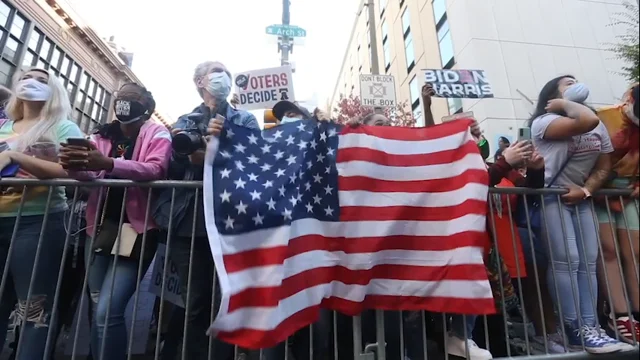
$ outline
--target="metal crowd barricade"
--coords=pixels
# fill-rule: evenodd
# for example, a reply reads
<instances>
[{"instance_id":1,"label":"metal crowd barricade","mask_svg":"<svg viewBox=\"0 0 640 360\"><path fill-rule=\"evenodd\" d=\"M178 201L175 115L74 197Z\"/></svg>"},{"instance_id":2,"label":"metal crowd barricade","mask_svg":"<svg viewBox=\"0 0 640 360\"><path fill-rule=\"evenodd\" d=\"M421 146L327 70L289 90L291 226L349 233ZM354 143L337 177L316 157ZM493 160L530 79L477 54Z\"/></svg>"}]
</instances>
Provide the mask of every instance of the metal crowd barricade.
<instances>
[{"instance_id":1,"label":"metal crowd barricade","mask_svg":"<svg viewBox=\"0 0 640 360\"><path fill-rule=\"evenodd\" d=\"M551 336L566 347L567 335L560 319L564 318L561 301L570 300L580 309L580 296L589 296L593 301L593 314L605 329L608 325L602 305L622 307L629 317L637 304L638 260L638 231L629 226L638 215L638 203L628 200L629 190L604 190L598 193L598 201L591 200L581 210L593 219L578 216L572 226L578 231L569 237L564 217L577 209L559 210L561 229L549 229L548 221L542 221L542 229L535 229L529 217L531 204L539 204L543 219L550 206L556 206L564 191L551 189L493 188L490 195L487 222L492 239L492 250L510 271L497 271L492 284L503 299L495 315L479 316L472 334L464 330L465 337L472 337L480 347L490 350L495 357L549 358L554 351L546 340ZM64 265L70 260L87 259L78 252L78 243L83 241L91 249L92 238L77 240L83 229L71 230L81 214L69 210L65 217L65 238L61 264L57 269L41 269L39 259L50 255L41 249L48 237L45 226L49 214L47 210L41 226L26 300L16 301L13 286L11 264L23 260L12 257L22 216L18 214L11 234L0 234L0 250L6 253L0 285L0 309L18 303L13 313L14 325L10 327L0 359L10 356L21 360L21 352L38 344L26 343L24 331L28 322L43 326L47 331L45 351L58 359L86 359L89 353L88 324L97 294L88 292L89 262L71 290L79 299L73 307L65 283L68 274ZM352 318L333 312L328 319L331 326L327 330L318 323L300 331L309 340L298 343L299 337L287 341L283 358L296 360L313 359L405 360L456 358L448 353L451 314L370 310ZM188 271L176 276L172 256L176 234L169 230L151 265L143 263L143 254L137 263L136 288L129 301L126 322L126 359L191 359L187 339L194 335L187 323L191 309L193 273L199 270L193 268L196 219L194 215L191 234ZM82 209L81 189L124 188L120 220L122 226L128 189L133 186L152 190L171 189L169 229L173 220L177 189L192 189L196 198L202 197L202 182L162 181L143 183L121 180L101 180L86 182L67 180L1 179L0 189L48 186L47 205L48 210L55 188L62 186L73 189L69 202L70 209ZM587 292L578 294L577 284L571 281L571 289L563 288L555 277L561 276L548 255L552 231L558 239L558 230L564 239L575 237L580 249L585 249L585 235L597 238L598 263L598 283L589 282ZM43 295L33 292L35 273L54 270L57 276L56 288L49 313L40 307L40 317L33 317L32 308L44 305L35 301ZM227 359L210 337L208 344L199 350L203 359L223 360L240 359L277 360L269 350L249 351L235 347ZM516 209L512 201L504 201L508 195L524 198L526 224L518 223L513 215ZM635 350L607 355L617 359L638 358L638 339L634 338ZM552 356L569 359L584 359L589 356L583 349ZM108 351L104 339L91 351L92 359L97 360ZM628 212L617 213L610 204L612 200L632 206ZM105 318L109 322L115 285L110 287ZM216 307L216 283L212 275L210 306ZM147 201L145 224L149 223L152 202ZM187 286L179 287L180 275L187 275ZM42 325L45 317L61 326ZM474 350L467 342L463 348L467 356ZM114 255L113 267L120 261L130 261ZM60 317L73 310L72 321ZM620 331L614 327L611 335L621 339ZM142 253L147 239L146 232L142 238ZM23 191L20 207L24 205L26 192ZM112 286L116 274L109 274ZM570 299L562 298L561 293L570 295ZM537 235L541 237L536 242L530 241ZM564 246L567 254L569 245L566 240ZM99 215L97 211L94 223L98 223ZM213 320L214 314L211 310L209 320ZM546 258L537 256L546 252Z\"/></svg>"}]
</instances>

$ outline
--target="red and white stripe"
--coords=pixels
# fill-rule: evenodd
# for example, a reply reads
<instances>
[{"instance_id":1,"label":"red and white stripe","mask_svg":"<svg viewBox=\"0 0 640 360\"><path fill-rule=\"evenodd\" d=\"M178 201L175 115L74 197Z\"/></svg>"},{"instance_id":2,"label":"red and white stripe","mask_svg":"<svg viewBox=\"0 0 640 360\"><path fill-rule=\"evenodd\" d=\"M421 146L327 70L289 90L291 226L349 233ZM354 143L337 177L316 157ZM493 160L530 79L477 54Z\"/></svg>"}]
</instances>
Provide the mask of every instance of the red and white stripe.
<instances>
[{"instance_id":1,"label":"red and white stripe","mask_svg":"<svg viewBox=\"0 0 640 360\"><path fill-rule=\"evenodd\" d=\"M312 219L298 220L287 226L231 236L217 234L213 220L213 195L205 185L205 209L211 245L223 295L221 309L210 329L219 339L247 348L270 347L284 340L297 330L317 320L320 305L355 316L365 308L393 310L425 310L450 313L481 314L494 312L493 300L483 261L483 247L487 239L485 214L487 206L488 176L475 142L468 130L469 122L456 121L427 129L378 127L345 128L339 136L337 163L339 179L340 222L324 222ZM214 155L217 143L210 147L209 159Z\"/></svg>"}]
</instances>

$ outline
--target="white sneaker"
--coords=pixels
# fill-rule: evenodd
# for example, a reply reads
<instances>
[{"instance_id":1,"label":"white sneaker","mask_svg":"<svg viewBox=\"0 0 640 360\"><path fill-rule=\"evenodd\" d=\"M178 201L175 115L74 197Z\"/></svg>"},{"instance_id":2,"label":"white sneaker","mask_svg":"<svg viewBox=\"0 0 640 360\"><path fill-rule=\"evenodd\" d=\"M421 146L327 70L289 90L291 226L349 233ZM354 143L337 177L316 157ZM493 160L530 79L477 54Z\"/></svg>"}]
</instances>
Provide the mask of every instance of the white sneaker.
<instances>
[{"instance_id":1,"label":"white sneaker","mask_svg":"<svg viewBox=\"0 0 640 360\"><path fill-rule=\"evenodd\" d=\"M467 352L467 345L468 347L469 356L468 359L471 360L488 360L493 358L491 353L488 351L479 347L474 340L470 339L466 341L457 337L453 335L447 335L447 341L446 350L449 355L455 356L463 358L467 358L466 354Z\"/></svg>"}]
</instances>

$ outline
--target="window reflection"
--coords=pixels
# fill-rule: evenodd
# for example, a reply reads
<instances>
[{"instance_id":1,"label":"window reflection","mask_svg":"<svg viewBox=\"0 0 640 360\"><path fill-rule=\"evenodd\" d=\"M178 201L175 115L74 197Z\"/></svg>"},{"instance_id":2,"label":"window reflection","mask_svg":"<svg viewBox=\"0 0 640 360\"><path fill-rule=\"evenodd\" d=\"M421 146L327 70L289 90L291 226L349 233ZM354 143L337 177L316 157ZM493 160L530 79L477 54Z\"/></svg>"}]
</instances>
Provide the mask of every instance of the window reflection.
<instances>
[{"instance_id":1,"label":"window reflection","mask_svg":"<svg viewBox=\"0 0 640 360\"><path fill-rule=\"evenodd\" d=\"M433 0L433 4L432 5L436 24L438 24L442 19L445 14L446 10L446 0Z\"/></svg>"},{"instance_id":2,"label":"window reflection","mask_svg":"<svg viewBox=\"0 0 640 360\"><path fill-rule=\"evenodd\" d=\"M22 39L22 34L23 36L24 29L26 22L22 17L16 14L13 18L13 22L11 28L11 34L15 36L20 39Z\"/></svg>"},{"instance_id":3,"label":"window reflection","mask_svg":"<svg viewBox=\"0 0 640 360\"><path fill-rule=\"evenodd\" d=\"M447 26L447 31L442 37L439 43L440 52L441 60L443 68L447 66L454 56L454 51L451 37L451 33L449 32Z\"/></svg>"},{"instance_id":4,"label":"window reflection","mask_svg":"<svg viewBox=\"0 0 640 360\"><path fill-rule=\"evenodd\" d=\"M410 69L415 63L414 64L415 59L413 43L412 35L410 32L405 39L404 41L405 47L405 51L407 68Z\"/></svg>"},{"instance_id":5,"label":"window reflection","mask_svg":"<svg viewBox=\"0 0 640 360\"><path fill-rule=\"evenodd\" d=\"M414 76L410 82L409 84L410 90L410 97L411 99L412 109L415 109L416 106L419 105L419 99L420 95L419 91L418 86L417 76Z\"/></svg>"},{"instance_id":6,"label":"window reflection","mask_svg":"<svg viewBox=\"0 0 640 360\"><path fill-rule=\"evenodd\" d=\"M10 14L11 9L4 3L0 1L0 25L4 27L6 27L7 21Z\"/></svg>"}]
</instances>

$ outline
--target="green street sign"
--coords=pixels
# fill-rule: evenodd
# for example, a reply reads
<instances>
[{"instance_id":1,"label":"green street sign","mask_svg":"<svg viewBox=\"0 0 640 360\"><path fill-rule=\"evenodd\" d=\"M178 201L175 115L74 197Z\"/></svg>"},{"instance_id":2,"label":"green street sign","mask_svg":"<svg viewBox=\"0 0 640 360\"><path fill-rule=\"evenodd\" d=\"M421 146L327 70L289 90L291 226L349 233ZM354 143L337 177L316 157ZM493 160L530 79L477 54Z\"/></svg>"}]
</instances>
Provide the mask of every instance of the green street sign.
<instances>
[{"instance_id":1,"label":"green street sign","mask_svg":"<svg viewBox=\"0 0 640 360\"><path fill-rule=\"evenodd\" d=\"M266 33L270 35L282 36L293 37L306 37L306 30L294 25L285 25L279 24L281 25L271 25L266 28Z\"/></svg>"}]
</instances>

